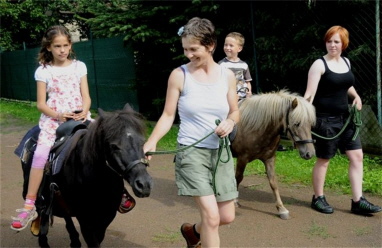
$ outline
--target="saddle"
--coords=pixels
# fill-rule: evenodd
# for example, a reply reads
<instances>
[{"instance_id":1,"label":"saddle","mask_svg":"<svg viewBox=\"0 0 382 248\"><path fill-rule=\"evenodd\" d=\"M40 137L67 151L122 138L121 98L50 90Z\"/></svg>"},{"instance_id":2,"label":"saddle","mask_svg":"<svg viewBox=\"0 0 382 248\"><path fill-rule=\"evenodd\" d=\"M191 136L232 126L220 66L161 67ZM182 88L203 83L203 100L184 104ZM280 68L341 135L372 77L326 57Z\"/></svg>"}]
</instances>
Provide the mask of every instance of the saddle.
<instances>
[{"instance_id":1,"label":"saddle","mask_svg":"<svg viewBox=\"0 0 382 248\"><path fill-rule=\"evenodd\" d=\"M56 131L56 140L50 151L43 178L38 194L38 198L36 204L39 216L32 224L31 229L33 235L37 236L40 232L47 233L48 227L48 220L52 213L52 207L53 199L56 198L58 202L66 208L57 185L54 181L53 176L59 173L64 163L65 158L65 154L69 151L72 144L77 142L87 131L87 125L91 122L89 121L84 122L80 121L69 120L58 127ZM41 130L38 125L27 132L18 146L15 150L15 154L20 157L22 166L24 179L22 196L25 199L28 190L29 176L34 153L36 148L39 134Z\"/></svg>"},{"instance_id":2,"label":"saddle","mask_svg":"<svg viewBox=\"0 0 382 248\"><path fill-rule=\"evenodd\" d=\"M90 121L86 121L85 123L81 121L76 121L72 119L66 122L65 122L59 126L56 130L56 139L55 143L51 149L51 150L55 150L59 147L70 137L78 130L82 129L86 129Z\"/></svg>"},{"instance_id":3,"label":"saddle","mask_svg":"<svg viewBox=\"0 0 382 248\"><path fill-rule=\"evenodd\" d=\"M76 143L80 137L82 137L86 130L87 126L90 122L88 121L84 123L80 121L69 120L69 121L64 123L57 128L56 133L56 140L52 148L51 148L48 160L49 166L45 166L48 173L50 169L50 175L55 175L59 173L63 165L65 156L73 142Z\"/></svg>"}]
</instances>

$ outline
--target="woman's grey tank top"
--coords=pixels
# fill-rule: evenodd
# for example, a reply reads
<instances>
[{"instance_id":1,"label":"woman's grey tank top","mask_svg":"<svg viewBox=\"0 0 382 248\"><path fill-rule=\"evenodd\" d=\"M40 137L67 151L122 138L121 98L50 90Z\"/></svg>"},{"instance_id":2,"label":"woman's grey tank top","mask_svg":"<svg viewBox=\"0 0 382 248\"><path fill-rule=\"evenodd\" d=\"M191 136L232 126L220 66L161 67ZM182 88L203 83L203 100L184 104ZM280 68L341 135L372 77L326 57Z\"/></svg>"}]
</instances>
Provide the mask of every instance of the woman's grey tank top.
<instances>
[{"instance_id":1,"label":"woman's grey tank top","mask_svg":"<svg viewBox=\"0 0 382 248\"><path fill-rule=\"evenodd\" d=\"M228 81L225 69L221 66L221 76L217 82L205 83L201 83L194 79L188 70L186 65L182 65L181 67L185 74L185 79L183 88L178 103L178 111L180 118L180 127L177 140L179 144L190 145L204 137L214 130L216 128L215 119L223 120L227 118L229 111L229 106L227 98L228 88ZM212 134L206 139L196 145L198 147L213 149L219 148L219 138L216 134Z\"/></svg>"}]
</instances>

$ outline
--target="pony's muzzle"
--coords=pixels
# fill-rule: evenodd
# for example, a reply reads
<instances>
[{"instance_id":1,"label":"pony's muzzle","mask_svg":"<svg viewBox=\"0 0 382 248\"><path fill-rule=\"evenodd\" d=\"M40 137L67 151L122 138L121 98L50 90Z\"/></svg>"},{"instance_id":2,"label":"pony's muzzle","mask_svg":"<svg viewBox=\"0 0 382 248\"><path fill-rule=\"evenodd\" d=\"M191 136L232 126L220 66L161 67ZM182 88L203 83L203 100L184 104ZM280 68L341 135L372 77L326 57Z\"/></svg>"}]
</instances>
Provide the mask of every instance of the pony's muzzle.
<instances>
[{"instance_id":1,"label":"pony's muzzle","mask_svg":"<svg viewBox=\"0 0 382 248\"><path fill-rule=\"evenodd\" d=\"M134 180L128 180L132 188L135 195L140 198L147 197L149 197L152 188L153 182L152 178L147 171L147 168L148 164L143 162L136 164L134 169L132 169L137 171L133 174L137 175L132 179Z\"/></svg>"},{"instance_id":2,"label":"pony's muzzle","mask_svg":"<svg viewBox=\"0 0 382 248\"><path fill-rule=\"evenodd\" d=\"M131 186L135 195L140 198L149 197L151 192L152 186L152 179L150 175L148 174L137 178L133 183Z\"/></svg>"}]
</instances>

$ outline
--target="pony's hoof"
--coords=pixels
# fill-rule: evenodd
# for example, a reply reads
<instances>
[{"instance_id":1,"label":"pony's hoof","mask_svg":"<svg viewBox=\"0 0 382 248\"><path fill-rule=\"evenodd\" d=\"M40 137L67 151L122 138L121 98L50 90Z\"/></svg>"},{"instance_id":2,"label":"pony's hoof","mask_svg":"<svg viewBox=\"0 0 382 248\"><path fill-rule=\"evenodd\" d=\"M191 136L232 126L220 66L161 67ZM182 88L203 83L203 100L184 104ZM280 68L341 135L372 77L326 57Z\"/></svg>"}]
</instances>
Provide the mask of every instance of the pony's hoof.
<instances>
[{"instance_id":1,"label":"pony's hoof","mask_svg":"<svg viewBox=\"0 0 382 248\"><path fill-rule=\"evenodd\" d=\"M289 212L283 212L285 213L280 213L279 215L281 219L286 220L290 219L291 218L289 214Z\"/></svg>"}]
</instances>

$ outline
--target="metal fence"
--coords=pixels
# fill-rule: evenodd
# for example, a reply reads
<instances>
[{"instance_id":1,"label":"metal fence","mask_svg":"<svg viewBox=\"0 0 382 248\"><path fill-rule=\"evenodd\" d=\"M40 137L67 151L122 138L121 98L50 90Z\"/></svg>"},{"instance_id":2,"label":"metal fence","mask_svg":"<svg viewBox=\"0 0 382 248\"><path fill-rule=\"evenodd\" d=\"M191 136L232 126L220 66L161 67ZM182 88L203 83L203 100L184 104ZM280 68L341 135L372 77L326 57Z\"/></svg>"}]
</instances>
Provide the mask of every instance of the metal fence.
<instances>
[{"instance_id":1,"label":"metal fence","mask_svg":"<svg viewBox=\"0 0 382 248\"><path fill-rule=\"evenodd\" d=\"M380 59L381 53L380 44L380 10L379 1L368 1L362 6L355 2L348 1L351 6L349 14L343 15L340 3L336 9L337 13L343 17L340 24L346 27L350 34L350 43L344 55L350 59L352 66L352 70L355 75L356 79L355 87L362 100L364 105L362 113L363 123L360 134L363 145L365 151L375 154L382 155L382 143L381 88L381 63ZM328 23L328 14L333 12L330 5L324 5L317 2L316 6L312 6L310 14L313 21L318 25L324 23Z\"/></svg>"},{"instance_id":2,"label":"metal fence","mask_svg":"<svg viewBox=\"0 0 382 248\"><path fill-rule=\"evenodd\" d=\"M363 102L364 106L362 113L363 125L360 133L364 150L373 154L382 155L381 77L380 20L381 9L380 11L379 1L311 1L312 5L307 5L305 1L266 2L251 1L252 27L251 32L246 32L247 40L253 40L253 44L246 43L245 51L254 50L254 58L245 58L249 62L253 72L257 73L253 83L258 86L259 91L267 91L284 86L302 94L305 92L308 70L313 61L326 53L323 37L327 29L334 25L340 25L346 27L350 34L350 44L343 54L350 59L353 72L356 78L355 87ZM273 71L263 64L270 65L269 61L280 65L277 71ZM268 39L275 39L280 47L267 47ZM283 71L284 64L288 64L288 69ZM274 9L270 8L271 4L278 5ZM287 56L294 59L285 60Z\"/></svg>"}]
</instances>

